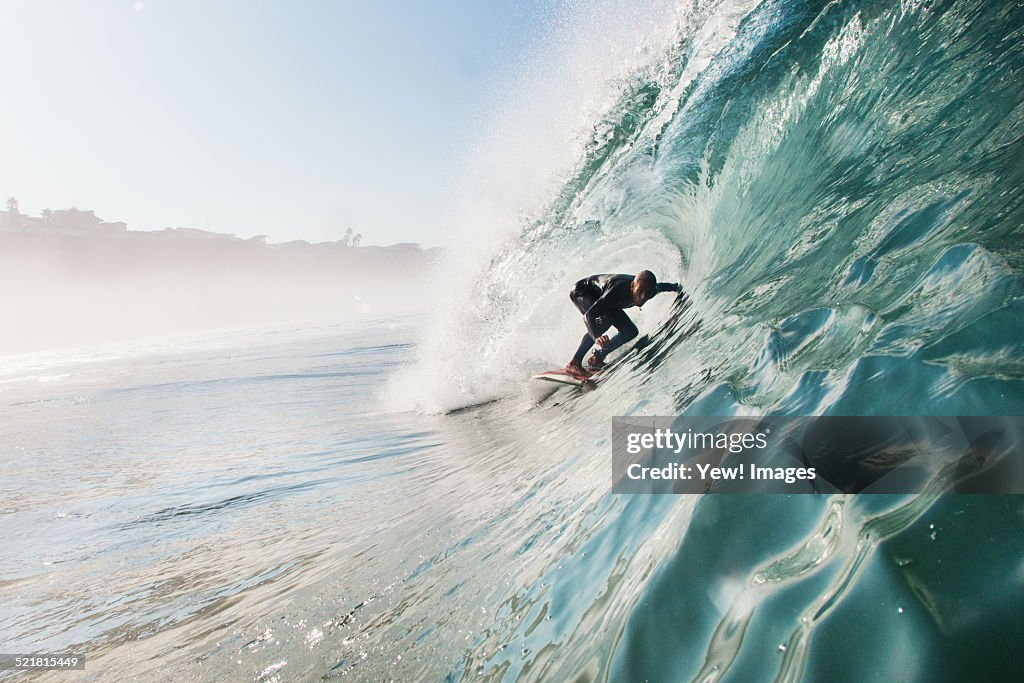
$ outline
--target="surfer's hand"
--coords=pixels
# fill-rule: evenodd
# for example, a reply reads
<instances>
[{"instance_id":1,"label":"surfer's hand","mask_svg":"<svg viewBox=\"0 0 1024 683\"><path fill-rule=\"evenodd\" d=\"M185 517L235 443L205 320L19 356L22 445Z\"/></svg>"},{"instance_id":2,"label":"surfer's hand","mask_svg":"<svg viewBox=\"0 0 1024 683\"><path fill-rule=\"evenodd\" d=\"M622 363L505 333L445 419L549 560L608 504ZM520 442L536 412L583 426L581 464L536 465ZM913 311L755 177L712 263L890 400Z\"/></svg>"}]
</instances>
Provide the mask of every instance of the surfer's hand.
<instances>
[{"instance_id":1,"label":"surfer's hand","mask_svg":"<svg viewBox=\"0 0 1024 683\"><path fill-rule=\"evenodd\" d=\"M595 340L595 343L602 348L609 343L609 337L606 335L602 335Z\"/></svg>"}]
</instances>

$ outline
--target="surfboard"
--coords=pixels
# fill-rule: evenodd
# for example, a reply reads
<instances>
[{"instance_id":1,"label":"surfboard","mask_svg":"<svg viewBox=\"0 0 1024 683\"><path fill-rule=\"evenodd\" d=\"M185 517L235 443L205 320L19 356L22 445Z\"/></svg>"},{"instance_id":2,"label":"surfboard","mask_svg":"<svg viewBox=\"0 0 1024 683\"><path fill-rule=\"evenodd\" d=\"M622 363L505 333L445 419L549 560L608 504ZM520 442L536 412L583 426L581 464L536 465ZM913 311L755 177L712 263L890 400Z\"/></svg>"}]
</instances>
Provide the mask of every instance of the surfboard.
<instances>
[{"instance_id":1,"label":"surfboard","mask_svg":"<svg viewBox=\"0 0 1024 683\"><path fill-rule=\"evenodd\" d=\"M571 374L562 369L546 371L533 375L531 379L536 380L580 387L587 381Z\"/></svg>"},{"instance_id":2,"label":"surfboard","mask_svg":"<svg viewBox=\"0 0 1024 683\"><path fill-rule=\"evenodd\" d=\"M538 404L559 405L564 399L569 399L582 393L586 393L596 388L596 384L593 379L581 379L568 373L562 369L557 369L543 372L533 375L529 384L532 397ZM556 403L551 403L551 399L555 399Z\"/></svg>"},{"instance_id":3,"label":"surfboard","mask_svg":"<svg viewBox=\"0 0 1024 683\"><path fill-rule=\"evenodd\" d=\"M596 385L590 380L584 380L577 378L561 369L540 372L532 376L528 384L531 397L537 405L557 406L563 402L590 390Z\"/></svg>"}]
</instances>

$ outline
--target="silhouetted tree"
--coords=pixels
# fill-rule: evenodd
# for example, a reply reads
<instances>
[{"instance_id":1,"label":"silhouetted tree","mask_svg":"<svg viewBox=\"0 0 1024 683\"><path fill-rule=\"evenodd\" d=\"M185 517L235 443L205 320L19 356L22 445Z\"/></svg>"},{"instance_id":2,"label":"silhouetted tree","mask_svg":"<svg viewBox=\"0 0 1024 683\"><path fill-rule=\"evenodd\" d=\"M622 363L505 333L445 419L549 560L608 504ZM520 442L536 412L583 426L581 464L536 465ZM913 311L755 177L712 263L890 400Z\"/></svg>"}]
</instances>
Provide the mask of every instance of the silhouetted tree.
<instances>
[{"instance_id":1,"label":"silhouetted tree","mask_svg":"<svg viewBox=\"0 0 1024 683\"><path fill-rule=\"evenodd\" d=\"M13 196L8 198L6 203L8 212L14 215L20 215L20 206L18 200Z\"/></svg>"},{"instance_id":2,"label":"silhouetted tree","mask_svg":"<svg viewBox=\"0 0 1024 683\"><path fill-rule=\"evenodd\" d=\"M362 238L361 234L357 233L352 239L352 246L354 247L358 247L360 243Z\"/></svg>"},{"instance_id":3,"label":"silhouetted tree","mask_svg":"<svg viewBox=\"0 0 1024 683\"><path fill-rule=\"evenodd\" d=\"M44 208L41 212L41 216L44 220L44 224L48 225L51 223L53 214L52 210L48 208Z\"/></svg>"},{"instance_id":4,"label":"silhouetted tree","mask_svg":"<svg viewBox=\"0 0 1024 683\"><path fill-rule=\"evenodd\" d=\"M345 246L349 246L352 240L353 234L353 230L350 228L348 228L345 233L342 239L342 242Z\"/></svg>"}]
</instances>

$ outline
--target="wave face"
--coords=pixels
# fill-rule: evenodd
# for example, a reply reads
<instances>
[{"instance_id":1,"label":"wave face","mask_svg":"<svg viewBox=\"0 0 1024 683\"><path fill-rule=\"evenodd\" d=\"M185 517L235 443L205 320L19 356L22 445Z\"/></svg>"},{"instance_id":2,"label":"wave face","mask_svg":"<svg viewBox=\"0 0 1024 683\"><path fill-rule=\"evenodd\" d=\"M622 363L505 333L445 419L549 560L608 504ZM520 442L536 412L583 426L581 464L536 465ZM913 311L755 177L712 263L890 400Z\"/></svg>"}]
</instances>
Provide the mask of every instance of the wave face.
<instances>
[{"instance_id":1,"label":"wave face","mask_svg":"<svg viewBox=\"0 0 1024 683\"><path fill-rule=\"evenodd\" d=\"M480 230L497 214L470 213L471 246L455 245L437 326L424 345L419 374L407 375L400 392L426 410L441 410L508 392L532 371L566 362L582 329L566 297L572 282L593 272L634 272L647 267L664 280L682 280L694 306L672 325L671 305L656 298L637 318L659 350L660 368L631 362L631 397L673 396L662 411L732 413L740 406L778 413L918 413L1020 412L1020 393L1004 387L1022 376L1021 256L1024 111L1020 7L1011 3L966 2L752 3L691 3L661 14L675 19L676 29L631 55L628 71L602 83L605 109L574 136L576 165L544 191L542 208L519 207L514 230Z\"/></svg>"},{"instance_id":2,"label":"wave face","mask_svg":"<svg viewBox=\"0 0 1024 683\"><path fill-rule=\"evenodd\" d=\"M525 533L542 519L545 548L519 558L532 581L514 585L492 629L478 636L451 679L478 672L500 680L994 680L1020 668L1006 657L1021 629L1020 504L1013 498L930 495L899 497L609 497L611 415L873 415L1020 414L1024 411L1023 193L1024 125L1024 5L992 2L732 2L671 4L650 15L672 23L631 48L615 45L619 67L596 68L590 20L556 54L589 68L563 72L545 61L539 68L555 92L586 93L586 122L566 148L529 159L549 171L562 157L576 160L535 193L515 191L523 165L483 165L487 191L516 201L471 208L443 281L438 317L420 347L420 360L390 383L389 400L432 413L502 397L469 419L474 435L523 433L480 452L494 467L519 465L544 506L526 499L496 526ZM690 296L686 305L661 295L633 317L643 333L599 389L555 408L533 406L519 389L531 373L566 363L583 330L566 294L575 280L596 272L635 272L644 268L683 284ZM538 115L543 89L523 110L534 129L545 131L573 117ZM595 79L590 89L576 87L579 72Z\"/></svg>"}]
</instances>

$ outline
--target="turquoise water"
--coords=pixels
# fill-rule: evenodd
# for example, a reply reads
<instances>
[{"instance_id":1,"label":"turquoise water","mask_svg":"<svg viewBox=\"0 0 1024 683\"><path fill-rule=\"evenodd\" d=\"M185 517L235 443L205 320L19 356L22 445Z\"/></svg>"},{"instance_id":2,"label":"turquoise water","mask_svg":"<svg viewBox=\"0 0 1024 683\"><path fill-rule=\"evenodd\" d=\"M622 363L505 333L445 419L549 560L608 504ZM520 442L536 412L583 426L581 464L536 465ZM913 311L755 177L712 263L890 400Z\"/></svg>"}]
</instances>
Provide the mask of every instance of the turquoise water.
<instances>
[{"instance_id":1,"label":"turquoise water","mask_svg":"<svg viewBox=\"0 0 1024 683\"><path fill-rule=\"evenodd\" d=\"M1024 114L1024 8L1018 3L960 2L679 3L680 30L658 48L646 43L631 70L612 79L603 113L582 129L578 161L548 202L476 260L478 289L449 309L419 349L420 362L395 383L412 406L433 411L506 393L519 376L566 361L580 328L563 298L574 280L593 272L632 272L649 267L663 280L682 282L692 298L689 307L658 297L634 316L646 333L599 391L579 397L560 418L573 425L616 415L1019 415L1024 410L1022 289ZM606 587L565 618L574 601L554 595L539 604L564 616L565 627L528 642L526 660L499 654L476 659L502 678L649 680L993 680L1017 678L1022 622L1022 507L1017 498L936 496L818 499L615 500L590 537L610 555L600 569L576 565ZM596 422L567 432L554 460L607 456L606 430ZM581 434L596 434L586 456L576 448ZM769 582L758 575L792 554Z\"/></svg>"},{"instance_id":2,"label":"turquoise water","mask_svg":"<svg viewBox=\"0 0 1024 683\"><path fill-rule=\"evenodd\" d=\"M614 415L903 415L1022 414L1022 165L1024 152L1024 7L1017 2L685 3L669 7L673 31L626 52L628 68L600 84L599 108L580 130L573 165L523 206L514 229L488 231L470 214L474 234L454 244L437 280L448 285L426 317L260 330L7 359L0 366L0 533L0 641L5 651L78 649L93 658L77 680L336 680L573 680L986 681L1019 679L1024 626L1024 503L1016 496L952 496L938 489L917 496L611 496L610 431ZM645 267L690 292L688 306L661 295L633 316L643 334L598 390L555 404L534 405L523 378L567 361L582 328L565 295L574 280L594 272L632 272Z\"/></svg>"},{"instance_id":3,"label":"turquoise water","mask_svg":"<svg viewBox=\"0 0 1024 683\"><path fill-rule=\"evenodd\" d=\"M380 680L838 680L1011 680L1019 668L1024 569L1023 505L1017 496L672 496L612 496L607 418L598 407L606 387L554 408L510 396L482 408L449 415L428 415L391 410L374 399L381 383L415 367L414 339L425 321L410 319L258 330L5 360L2 438L0 641L11 651L75 651L89 656L85 672L50 675L54 680Z\"/></svg>"}]
</instances>

